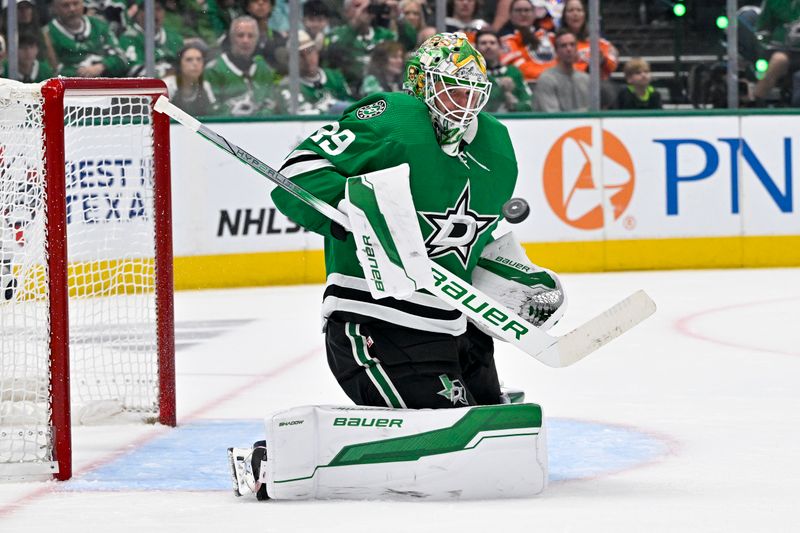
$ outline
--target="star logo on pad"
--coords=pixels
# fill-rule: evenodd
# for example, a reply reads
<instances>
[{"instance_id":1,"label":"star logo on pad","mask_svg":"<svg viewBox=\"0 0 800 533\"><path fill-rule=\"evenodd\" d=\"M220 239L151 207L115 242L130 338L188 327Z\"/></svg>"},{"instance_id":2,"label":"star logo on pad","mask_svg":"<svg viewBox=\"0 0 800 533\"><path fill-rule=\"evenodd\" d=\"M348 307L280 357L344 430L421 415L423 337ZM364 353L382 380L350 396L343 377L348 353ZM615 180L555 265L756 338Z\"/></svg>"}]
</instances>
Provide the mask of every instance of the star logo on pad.
<instances>
[{"instance_id":1,"label":"star logo on pad","mask_svg":"<svg viewBox=\"0 0 800 533\"><path fill-rule=\"evenodd\" d=\"M459 380L450 380L446 374L441 374L439 378L444 388L440 391L436 393L451 401L453 405L460 403L468 406L468 402L465 389Z\"/></svg>"},{"instance_id":2,"label":"star logo on pad","mask_svg":"<svg viewBox=\"0 0 800 533\"><path fill-rule=\"evenodd\" d=\"M469 208L470 189L468 182L454 208L448 208L445 213L419 212L434 231L429 235L425 242L427 254L431 259L451 253L455 254L465 268L468 264L470 254L473 246L483 232L488 230L499 216L481 215Z\"/></svg>"}]
</instances>

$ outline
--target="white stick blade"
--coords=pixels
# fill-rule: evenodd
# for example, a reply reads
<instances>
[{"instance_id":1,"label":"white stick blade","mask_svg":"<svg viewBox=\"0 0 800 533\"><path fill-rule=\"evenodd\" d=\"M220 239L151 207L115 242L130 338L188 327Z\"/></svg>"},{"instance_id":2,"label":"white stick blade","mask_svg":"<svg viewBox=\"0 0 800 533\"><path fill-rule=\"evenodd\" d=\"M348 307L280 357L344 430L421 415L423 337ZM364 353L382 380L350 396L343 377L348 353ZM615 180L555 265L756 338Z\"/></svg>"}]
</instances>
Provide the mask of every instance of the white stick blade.
<instances>
[{"instance_id":1,"label":"white stick blade","mask_svg":"<svg viewBox=\"0 0 800 533\"><path fill-rule=\"evenodd\" d=\"M173 104L165 96L160 96L156 101L154 107L155 111L165 114L194 131L198 131L202 124L196 119Z\"/></svg>"},{"instance_id":2,"label":"white stick blade","mask_svg":"<svg viewBox=\"0 0 800 533\"><path fill-rule=\"evenodd\" d=\"M562 336L556 344L548 351L557 350L558 354L557 360L559 364L553 366L565 367L573 364L632 328L654 313L656 309L656 304L644 291L640 290L574 330Z\"/></svg>"}]
</instances>

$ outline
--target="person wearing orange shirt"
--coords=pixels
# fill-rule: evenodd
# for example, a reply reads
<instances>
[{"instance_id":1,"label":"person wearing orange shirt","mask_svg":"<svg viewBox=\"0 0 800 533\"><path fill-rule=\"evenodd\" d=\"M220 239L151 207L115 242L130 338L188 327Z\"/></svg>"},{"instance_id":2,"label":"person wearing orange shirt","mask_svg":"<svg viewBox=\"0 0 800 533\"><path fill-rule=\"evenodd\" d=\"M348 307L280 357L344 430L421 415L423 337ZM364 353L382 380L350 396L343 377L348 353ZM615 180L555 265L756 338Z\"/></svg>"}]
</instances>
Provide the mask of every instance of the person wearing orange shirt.
<instances>
[{"instance_id":1,"label":"person wearing orange shirt","mask_svg":"<svg viewBox=\"0 0 800 533\"><path fill-rule=\"evenodd\" d=\"M529 0L512 0L510 12L510 20L515 29L513 33L503 36L501 42L503 50L500 61L505 65L512 65L518 68L522 73L527 83L534 83L542 73L556 64L555 50L549 33L543 30L534 28L535 10L533 3Z\"/></svg>"},{"instance_id":2,"label":"person wearing orange shirt","mask_svg":"<svg viewBox=\"0 0 800 533\"><path fill-rule=\"evenodd\" d=\"M587 24L586 10L582 0L566 0L562 17L562 25L578 36L578 60L573 67L577 70L588 72L590 60L590 53L591 49ZM599 38L601 70L601 79L606 80L618 67L618 51L607 39Z\"/></svg>"}]
</instances>

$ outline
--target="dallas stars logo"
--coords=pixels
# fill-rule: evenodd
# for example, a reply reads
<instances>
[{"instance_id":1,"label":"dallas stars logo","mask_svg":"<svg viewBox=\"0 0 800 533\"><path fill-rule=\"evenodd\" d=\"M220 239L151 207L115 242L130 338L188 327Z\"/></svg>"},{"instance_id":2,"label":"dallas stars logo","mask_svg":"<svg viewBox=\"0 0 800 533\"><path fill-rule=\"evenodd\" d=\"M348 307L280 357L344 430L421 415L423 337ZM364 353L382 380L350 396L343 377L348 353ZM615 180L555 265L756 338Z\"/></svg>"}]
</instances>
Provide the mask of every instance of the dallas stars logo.
<instances>
[{"instance_id":1,"label":"dallas stars logo","mask_svg":"<svg viewBox=\"0 0 800 533\"><path fill-rule=\"evenodd\" d=\"M454 406L457 402L468 406L465 389L459 380L450 380L446 374L441 374L439 378L444 388L442 391L437 392L437 394L451 401Z\"/></svg>"},{"instance_id":2,"label":"dallas stars logo","mask_svg":"<svg viewBox=\"0 0 800 533\"><path fill-rule=\"evenodd\" d=\"M365 120L376 117L382 114L386 109L386 102L382 99L371 104L365 105L359 108L356 113L357 118L361 120Z\"/></svg>"},{"instance_id":3,"label":"dallas stars logo","mask_svg":"<svg viewBox=\"0 0 800 533\"><path fill-rule=\"evenodd\" d=\"M428 237L425 242L427 254L432 259L450 253L454 253L466 268L470 254L473 246L483 232L488 230L499 217L493 216L481 215L469 208L470 191L468 182L457 202L455 207L449 208L443 213L419 212L434 230Z\"/></svg>"}]
</instances>

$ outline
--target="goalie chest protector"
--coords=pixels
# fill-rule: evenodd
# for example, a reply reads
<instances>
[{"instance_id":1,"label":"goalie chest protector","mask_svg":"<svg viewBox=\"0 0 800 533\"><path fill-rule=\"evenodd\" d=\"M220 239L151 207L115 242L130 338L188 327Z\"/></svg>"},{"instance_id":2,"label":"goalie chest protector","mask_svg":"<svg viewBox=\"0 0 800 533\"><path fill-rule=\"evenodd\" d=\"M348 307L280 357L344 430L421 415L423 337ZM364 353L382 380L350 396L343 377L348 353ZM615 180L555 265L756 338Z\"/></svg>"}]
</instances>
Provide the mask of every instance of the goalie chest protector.
<instances>
[{"instance_id":1,"label":"goalie chest protector","mask_svg":"<svg viewBox=\"0 0 800 533\"><path fill-rule=\"evenodd\" d=\"M467 281L499 218L503 204L512 196L517 176L517 166L512 144L506 128L492 116L481 112L477 120L477 127L466 135L462 153L457 158L446 155L438 144L427 107L413 96L400 93L378 93L362 100L345 111L337 124L325 126L298 146L297 152L312 151L332 163L340 175L350 177L406 163L410 166L409 182L420 226L430 257ZM356 260L354 242L349 241L329 243L326 249L326 272L364 277ZM334 205L343 197L343 185L340 198L330 198L331 180L325 178L324 171L315 173L321 179L303 179L302 174L290 177L310 192ZM294 220L304 220L299 211L311 209L287 197L286 193L276 190L274 197L284 213Z\"/></svg>"}]
</instances>

